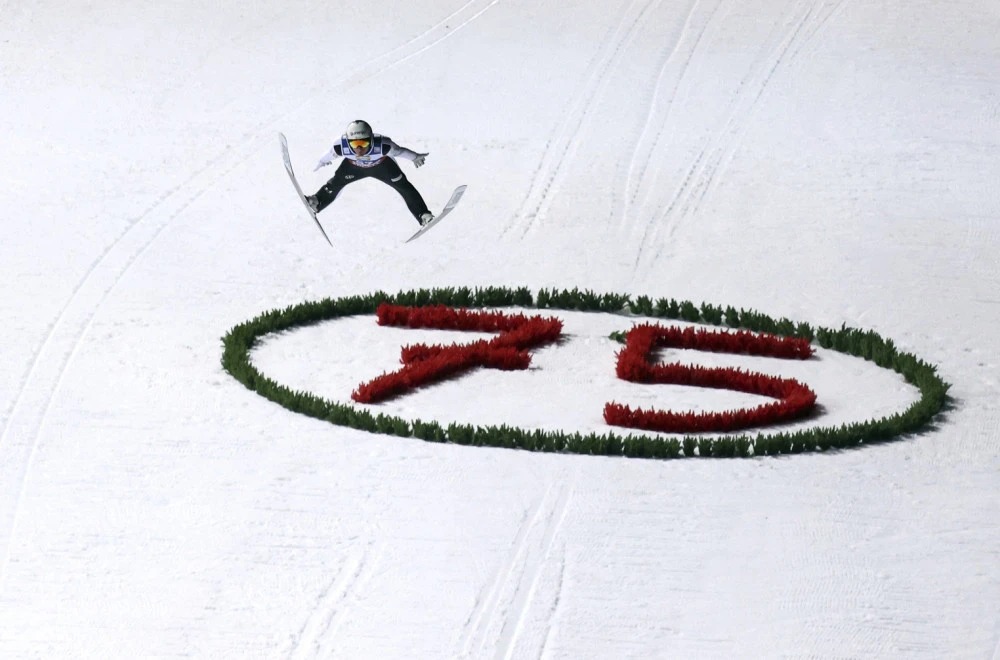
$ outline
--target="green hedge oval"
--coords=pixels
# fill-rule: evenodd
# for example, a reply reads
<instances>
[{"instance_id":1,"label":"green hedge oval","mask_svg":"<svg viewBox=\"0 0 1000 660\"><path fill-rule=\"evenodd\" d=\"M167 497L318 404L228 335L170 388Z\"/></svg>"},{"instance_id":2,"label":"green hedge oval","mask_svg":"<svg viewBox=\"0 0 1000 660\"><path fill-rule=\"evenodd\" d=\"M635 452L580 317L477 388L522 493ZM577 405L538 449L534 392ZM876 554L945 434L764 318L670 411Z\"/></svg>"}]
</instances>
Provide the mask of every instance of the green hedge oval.
<instances>
[{"instance_id":1,"label":"green hedge oval","mask_svg":"<svg viewBox=\"0 0 1000 660\"><path fill-rule=\"evenodd\" d=\"M278 310L271 310L232 328L223 338L222 367L246 387L292 411L355 429L428 441L552 452L662 459L684 457L743 457L778 455L851 448L894 440L925 428L946 404L950 385L939 377L935 367L907 353L898 351L892 342L873 332L844 327L836 331L781 319L776 320L758 312L662 298L597 293L587 290L541 290L533 295L527 288L460 288L410 290L392 295L383 292L303 303ZM282 386L259 372L250 362L250 353L257 341L267 334L348 316L373 314L381 302L413 306L440 304L458 307L515 307L585 311L682 320L805 338L822 347L862 358L898 373L920 390L920 399L904 411L885 417L837 427L818 427L790 433L706 437L690 435L681 439L635 435L562 433L503 426L444 425L378 414Z\"/></svg>"}]
</instances>

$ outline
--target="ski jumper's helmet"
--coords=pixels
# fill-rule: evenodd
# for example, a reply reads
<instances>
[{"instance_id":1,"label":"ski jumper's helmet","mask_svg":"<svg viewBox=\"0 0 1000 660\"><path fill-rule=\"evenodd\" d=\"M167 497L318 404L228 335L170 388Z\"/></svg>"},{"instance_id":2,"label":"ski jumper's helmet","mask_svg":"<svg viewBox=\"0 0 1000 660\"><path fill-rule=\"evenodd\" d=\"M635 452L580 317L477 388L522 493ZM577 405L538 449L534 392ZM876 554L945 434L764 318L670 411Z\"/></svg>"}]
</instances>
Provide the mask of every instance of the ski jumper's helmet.
<instances>
[{"instance_id":1,"label":"ski jumper's helmet","mask_svg":"<svg viewBox=\"0 0 1000 660\"><path fill-rule=\"evenodd\" d=\"M362 120L354 120L347 126L346 135L350 148L360 155L368 154L372 146L373 133L370 125L366 122Z\"/></svg>"}]
</instances>

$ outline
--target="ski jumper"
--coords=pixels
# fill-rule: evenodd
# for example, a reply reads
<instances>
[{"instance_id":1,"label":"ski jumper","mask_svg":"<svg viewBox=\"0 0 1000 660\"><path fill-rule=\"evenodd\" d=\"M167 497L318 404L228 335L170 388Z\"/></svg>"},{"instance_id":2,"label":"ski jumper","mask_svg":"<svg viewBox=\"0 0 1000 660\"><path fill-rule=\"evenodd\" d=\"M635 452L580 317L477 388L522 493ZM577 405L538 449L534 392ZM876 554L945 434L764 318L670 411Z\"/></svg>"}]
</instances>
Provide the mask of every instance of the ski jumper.
<instances>
[{"instance_id":1,"label":"ski jumper","mask_svg":"<svg viewBox=\"0 0 1000 660\"><path fill-rule=\"evenodd\" d=\"M367 154L358 156L349 146L347 136L343 135L319 161L316 168L331 164L336 157L343 158L334 175L315 195L317 203L317 213L330 205L345 186L360 179L372 177L390 186L402 196L410 212L419 222L421 215L430 212L421 195L407 178L394 159L400 157L412 161L419 156L416 152L396 144L389 137L376 134L372 136L372 145Z\"/></svg>"}]
</instances>

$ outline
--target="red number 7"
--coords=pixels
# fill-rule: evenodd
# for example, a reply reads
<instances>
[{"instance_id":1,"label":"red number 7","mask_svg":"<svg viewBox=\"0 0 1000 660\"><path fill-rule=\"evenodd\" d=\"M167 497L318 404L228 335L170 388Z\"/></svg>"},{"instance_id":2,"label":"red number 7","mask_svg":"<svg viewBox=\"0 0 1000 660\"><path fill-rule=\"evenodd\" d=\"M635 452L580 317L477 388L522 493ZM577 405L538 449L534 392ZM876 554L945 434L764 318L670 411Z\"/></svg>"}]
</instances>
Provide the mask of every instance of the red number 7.
<instances>
[{"instance_id":1,"label":"red number 7","mask_svg":"<svg viewBox=\"0 0 1000 660\"><path fill-rule=\"evenodd\" d=\"M351 395L354 400L363 403L373 403L397 396L423 385L441 380L460 372L479 367L507 370L526 369L532 360L528 350L557 340L561 334L562 322L555 318L529 317L492 312L457 310L446 306L406 307L383 304L376 311L379 325L488 332L500 332L499 336L491 340L481 340L463 345L454 344L449 346L420 344L402 347L401 355L402 369L392 373L387 373L359 386Z\"/></svg>"}]
</instances>

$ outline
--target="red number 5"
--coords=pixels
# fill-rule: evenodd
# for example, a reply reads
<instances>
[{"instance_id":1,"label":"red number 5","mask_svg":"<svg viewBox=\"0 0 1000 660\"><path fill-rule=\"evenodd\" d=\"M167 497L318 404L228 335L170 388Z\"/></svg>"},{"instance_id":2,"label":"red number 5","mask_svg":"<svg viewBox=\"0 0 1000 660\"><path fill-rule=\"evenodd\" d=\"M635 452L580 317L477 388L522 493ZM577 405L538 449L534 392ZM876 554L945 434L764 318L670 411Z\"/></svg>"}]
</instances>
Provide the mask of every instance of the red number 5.
<instances>
[{"instance_id":1,"label":"red number 5","mask_svg":"<svg viewBox=\"0 0 1000 660\"><path fill-rule=\"evenodd\" d=\"M633 328L626 336L626 347L619 352L616 371L619 378L633 382L686 385L731 390L771 397L778 400L752 408L720 413L679 413L668 411L633 409L614 402L606 404L603 416L609 424L655 431L678 433L705 432L725 432L778 423L806 415L813 407L817 397L811 389L795 380L729 368L710 368L678 364L652 364L649 358L656 347L686 348L704 351L748 354L783 358L808 359L814 351L806 340L743 331L731 332L710 331L702 329L640 325Z\"/></svg>"}]
</instances>

